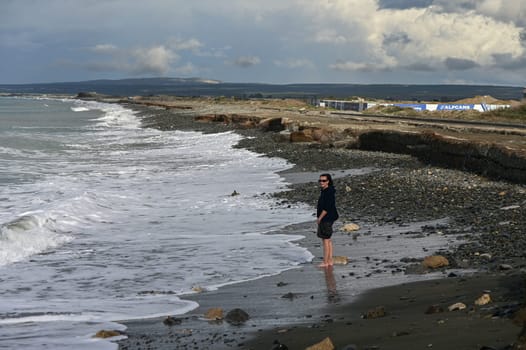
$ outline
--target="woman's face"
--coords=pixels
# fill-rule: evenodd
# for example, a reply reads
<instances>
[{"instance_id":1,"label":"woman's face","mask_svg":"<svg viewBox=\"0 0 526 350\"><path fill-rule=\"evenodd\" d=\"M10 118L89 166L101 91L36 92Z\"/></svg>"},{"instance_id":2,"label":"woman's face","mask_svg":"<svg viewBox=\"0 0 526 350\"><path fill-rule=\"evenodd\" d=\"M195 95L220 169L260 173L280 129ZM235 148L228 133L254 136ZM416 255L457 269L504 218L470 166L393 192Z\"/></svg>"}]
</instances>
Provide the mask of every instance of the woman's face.
<instances>
[{"instance_id":1,"label":"woman's face","mask_svg":"<svg viewBox=\"0 0 526 350\"><path fill-rule=\"evenodd\" d=\"M320 177L318 181L322 189L326 189L329 185L329 181L327 177L325 176L320 176Z\"/></svg>"}]
</instances>

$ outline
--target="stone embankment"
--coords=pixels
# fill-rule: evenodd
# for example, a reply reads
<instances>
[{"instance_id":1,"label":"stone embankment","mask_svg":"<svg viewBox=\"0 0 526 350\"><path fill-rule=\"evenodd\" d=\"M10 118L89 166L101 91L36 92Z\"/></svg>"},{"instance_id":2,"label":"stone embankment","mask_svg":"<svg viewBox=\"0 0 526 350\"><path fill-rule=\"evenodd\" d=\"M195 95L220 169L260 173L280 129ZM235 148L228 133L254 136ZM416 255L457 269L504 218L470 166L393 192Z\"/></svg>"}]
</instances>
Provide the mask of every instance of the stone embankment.
<instances>
[{"instance_id":1,"label":"stone embankment","mask_svg":"<svg viewBox=\"0 0 526 350\"><path fill-rule=\"evenodd\" d=\"M441 126L434 121L433 125L422 122L420 126L413 121L406 124L400 121L388 123L365 119L353 120L327 114L323 111L305 111L304 109L248 105L227 102L221 103L186 100L165 101L161 100L134 100L133 104L166 109L176 117L181 113L192 116L194 120L203 123L216 123L236 128L250 129L254 128L275 133L276 142L294 142L308 143L320 147L330 147L409 154L426 163L474 172L495 179L499 179L519 183L526 183L526 130L513 130L509 128L492 127L490 123L480 128L480 132L473 126L468 128L456 125L448 125L446 121Z\"/></svg>"}]
</instances>

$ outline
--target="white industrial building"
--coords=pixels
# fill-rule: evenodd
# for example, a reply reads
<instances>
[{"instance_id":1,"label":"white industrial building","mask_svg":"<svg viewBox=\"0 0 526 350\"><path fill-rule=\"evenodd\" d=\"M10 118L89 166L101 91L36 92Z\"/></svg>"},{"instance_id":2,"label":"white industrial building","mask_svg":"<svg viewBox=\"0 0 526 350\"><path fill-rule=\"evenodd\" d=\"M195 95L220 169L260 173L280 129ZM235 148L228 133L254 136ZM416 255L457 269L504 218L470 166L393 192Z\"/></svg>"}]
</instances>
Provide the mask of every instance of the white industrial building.
<instances>
[{"instance_id":1,"label":"white industrial building","mask_svg":"<svg viewBox=\"0 0 526 350\"><path fill-rule=\"evenodd\" d=\"M411 108L420 111L443 111L466 110L474 110L482 112L511 107L511 105L476 103L471 104L451 103L385 103L371 102L363 100L352 101L342 100L320 100L319 105L320 107L333 108L339 110L347 110L360 112L369 108L377 106L395 106L403 108Z\"/></svg>"}]
</instances>

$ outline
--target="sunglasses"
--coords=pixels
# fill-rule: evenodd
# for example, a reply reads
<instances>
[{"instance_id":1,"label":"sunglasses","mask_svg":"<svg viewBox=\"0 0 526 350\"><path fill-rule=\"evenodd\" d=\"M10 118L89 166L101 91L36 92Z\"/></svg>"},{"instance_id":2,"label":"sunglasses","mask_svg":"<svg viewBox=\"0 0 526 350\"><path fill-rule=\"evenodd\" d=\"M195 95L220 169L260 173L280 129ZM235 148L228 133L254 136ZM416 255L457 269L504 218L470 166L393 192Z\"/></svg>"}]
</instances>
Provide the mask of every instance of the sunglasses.
<instances>
[{"instance_id":1,"label":"sunglasses","mask_svg":"<svg viewBox=\"0 0 526 350\"><path fill-rule=\"evenodd\" d=\"M330 180L323 180L321 179L317 181L320 183L327 182Z\"/></svg>"}]
</instances>

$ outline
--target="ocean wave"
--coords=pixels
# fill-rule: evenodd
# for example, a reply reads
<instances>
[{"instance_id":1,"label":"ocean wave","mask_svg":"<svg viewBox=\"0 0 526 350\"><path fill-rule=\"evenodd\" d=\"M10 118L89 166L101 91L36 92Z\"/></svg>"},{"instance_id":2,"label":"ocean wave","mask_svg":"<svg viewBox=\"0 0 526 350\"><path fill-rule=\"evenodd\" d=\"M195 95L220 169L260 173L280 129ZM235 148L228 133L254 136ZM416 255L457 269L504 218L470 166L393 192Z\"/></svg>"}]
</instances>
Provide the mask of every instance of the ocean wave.
<instances>
[{"instance_id":1,"label":"ocean wave","mask_svg":"<svg viewBox=\"0 0 526 350\"><path fill-rule=\"evenodd\" d=\"M61 245L71 240L70 236L56 232L54 221L52 218L45 215L31 214L26 214L15 219L0 226L0 266L9 264L23 260L28 257L35 254L41 253L47 250Z\"/></svg>"},{"instance_id":2,"label":"ocean wave","mask_svg":"<svg viewBox=\"0 0 526 350\"><path fill-rule=\"evenodd\" d=\"M98 110L103 112L101 116L95 119L98 122L96 127L113 128L136 129L140 128L141 124L140 120L137 117L135 111L126 108L121 105L92 101L75 100L75 106L70 107L72 111L79 112L94 110Z\"/></svg>"}]
</instances>

